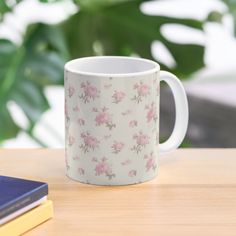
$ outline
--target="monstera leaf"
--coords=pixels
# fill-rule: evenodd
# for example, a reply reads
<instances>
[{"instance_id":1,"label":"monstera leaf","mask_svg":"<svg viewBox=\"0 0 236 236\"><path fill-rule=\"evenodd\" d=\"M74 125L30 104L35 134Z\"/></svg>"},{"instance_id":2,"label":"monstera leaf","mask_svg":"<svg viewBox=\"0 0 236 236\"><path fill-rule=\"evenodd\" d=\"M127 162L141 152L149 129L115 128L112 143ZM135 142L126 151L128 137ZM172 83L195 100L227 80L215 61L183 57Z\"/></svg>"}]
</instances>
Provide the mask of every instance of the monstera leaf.
<instances>
[{"instance_id":1,"label":"monstera leaf","mask_svg":"<svg viewBox=\"0 0 236 236\"><path fill-rule=\"evenodd\" d=\"M202 29L202 22L190 19L181 19L163 16L154 16L146 15L140 11L140 3L145 1L135 0L128 1L122 0L98 0L97 2L86 0L77 0L78 3L82 5L81 10L65 22L62 26L69 45L72 58L97 54L96 48L100 49L99 53L106 55L126 55L137 54L142 57L154 59L151 52L151 43L155 40L161 41L169 50L176 62L177 66L173 69L168 68L164 65L161 65L163 69L167 69L184 78L195 71L203 67L203 58L204 50L203 46L191 44L179 44L171 42L161 34L160 30L163 25L172 23L179 24L197 29Z\"/></svg>"},{"instance_id":2,"label":"monstera leaf","mask_svg":"<svg viewBox=\"0 0 236 236\"><path fill-rule=\"evenodd\" d=\"M49 27L45 25L39 24L28 27L29 28L22 46L16 46L11 42L7 40L0 40L0 122L0 141L14 137L21 129L14 121L8 109L8 105L10 101L14 101L22 110L29 121L29 126L26 131L32 136L32 130L34 126L39 119L43 112L49 108L49 104L44 94L44 90L45 86L63 83L63 66L65 61L68 57L63 38L59 30L55 27Z\"/></svg>"}]
</instances>

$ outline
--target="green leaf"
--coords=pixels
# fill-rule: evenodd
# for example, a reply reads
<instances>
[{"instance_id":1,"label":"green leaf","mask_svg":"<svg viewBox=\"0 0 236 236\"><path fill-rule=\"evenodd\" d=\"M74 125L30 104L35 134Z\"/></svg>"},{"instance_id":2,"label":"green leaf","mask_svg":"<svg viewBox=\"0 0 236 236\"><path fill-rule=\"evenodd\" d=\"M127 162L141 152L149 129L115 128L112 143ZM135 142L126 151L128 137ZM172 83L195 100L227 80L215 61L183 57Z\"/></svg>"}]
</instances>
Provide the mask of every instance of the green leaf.
<instances>
[{"instance_id":1,"label":"green leaf","mask_svg":"<svg viewBox=\"0 0 236 236\"><path fill-rule=\"evenodd\" d=\"M19 131L19 127L15 124L8 111L7 104L11 101L16 102L29 120L30 124L29 131L33 128L44 112L49 108L49 104L44 94L44 88L49 85L63 84L63 67L66 60L68 60L68 54L63 36L58 28L54 26L52 27L41 24L37 24L29 27L22 45L16 46L11 42L7 40L0 40L0 103L0 126L2 127L0 130L0 140L16 136ZM3 128L2 125L7 124Z\"/></svg>"},{"instance_id":2,"label":"green leaf","mask_svg":"<svg viewBox=\"0 0 236 236\"><path fill-rule=\"evenodd\" d=\"M4 106L0 103L1 108L0 113L0 142L5 141L3 140L9 139L16 136L18 133L20 129L19 128L14 122L6 106L4 104Z\"/></svg>"},{"instance_id":3,"label":"green leaf","mask_svg":"<svg viewBox=\"0 0 236 236\"><path fill-rule=\"evenodd\" d=\"M176 61L177 66L173 69L167 68L163 64L161 69L167 69L179 75L186 77L200 68L204 65L203 61L204 47L200 45L182 44L172 43L161 34L161 27L167 24L172 24L172 23L184 25L195 29L202 30L202 22L191 19L184 19L162 16L154 16L146 15L140 11L140 3L144 1L134 0L132 1L100 1L106 3L112 2L117 4L107 4L106 7L91 11L86 8L82 8L78 13L62 24L62 28L66 38L69 43L69 48L72 58L93 55L97 55L98 53L106 55L128 55L137 54L142 57L154 59L151 52L151 43L155 40L161 41L169 50ZM99 45L100 50L96 50L96 45ZM83 0L78 2L82 4Z\"/></svg>"}]
</instances>

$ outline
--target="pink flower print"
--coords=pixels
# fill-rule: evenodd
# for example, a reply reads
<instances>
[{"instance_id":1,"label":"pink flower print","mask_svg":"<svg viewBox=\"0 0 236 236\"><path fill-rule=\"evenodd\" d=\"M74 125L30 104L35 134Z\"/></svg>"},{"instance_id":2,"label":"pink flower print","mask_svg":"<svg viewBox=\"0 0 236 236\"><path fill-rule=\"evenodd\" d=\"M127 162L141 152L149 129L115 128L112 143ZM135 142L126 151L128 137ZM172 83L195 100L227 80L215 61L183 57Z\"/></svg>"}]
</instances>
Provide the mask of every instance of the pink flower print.
<instances>
[{"instance_id":1,"label":"pink flower print","mask_svg":"<svg viewBox=\"0 0 236 236\"><path fill-rule=\"evenodd\" d=\"M137 152L137 153L141 152L144 147L149 143L149 138L148 136L144 134L140 131L139 133L134 135L133 138L134 139L136 140L136 145L135 145L130 149L132 150Z\"/></svg>"},{"instance_id":2,"label":"pink flower print","mask_svg":"<svg viewBox=\"0 0 236 236\"><path fill-rule=\"evenodd\" d=\"M134 86L134 90L138 91L137 92L137 94L131 99L137 102L138 103L142 102L142 99L148 95L150 90L150 87L148 85L144 84L143 83L141 80L140 82L135 84Z\"/></svg>"},{"instance_id":3,"label":"pink flower print","mask_svg":"<svg viewBox=\"0 0 236 236\"><path fill-rule=\"evenodd\" d=\"M129 127L134 128L132 127L137 127L138 122L135 120L131 120L129 123Z\"/></svg>"},{"instance_id":4,"label":"pink flower print","mask_svg":"<svg viewBox=\"0 0 236 236\"><path fill-rule=\"evenodd\" d=\"M96 125L99 126L104 125L109 128L110 131L111 129L116 127L116 126L113 122L111 116L112 115L108 113L108 109L104 107L105 108L103 108L99 111L98 109L94 108L93 109L94 112L97 112L97 114L95 118Z\"/></svg>"},{"instance_id":5,"label":"pink flower print","mask_svg":"<svg viewBox=\"0 0 236 236\"><path fill-rule=\"evenodd\" d=\"M106 158L102 158L101 160L96 159L98 158L93 158L92 160L97 163L95 167L95 175L97 176L104 175L108 177L110 179L111 179L116 176L115 175L112 171L112 167L111 164L108 163Z\"/></svg>"},{"instance_id":6,"label":"pink flower print","mask_svg":"<svg viewBox=\"0 0 236 236\"><path fill-rule=\"evenodd\" d=\"M121 91L116 91L116 89L113 95L112 94L113 102L114 103L118 104L119 103L124 99L125 95L125 93Z\"/></svg>"},{"instance_id":7,"label":"pink flower print","mask_svg":"<svg viewBox=\"0 0 236 236\"><path fill-rule=\"evenodd\" d=\"M129 159L126 160L122 162L121 161L121 165L125 166L131 164L131 160Z\"/></svg>"},{"instance_id":8,"label":"pink flower print","mask_svg":"<svg viewBox=\"0 0 236 236\"><path fill-rule=\"evenodd\" d=\"M85 124L85 120L81 118L80 117L77 121L77 122L80 126L84 126Z\"/></svg>"},{"instance_id":9,"label":"pink flower print","mask_svg":"<svg viewBox=\"0 0 236 236\"><path fill-rule=\"evenodd\" d=\"M153 102L150 106L146 106L145 108L147 111L146 118L148 123L152 121L153 120L156 124L157 118L157 111L156 107L154 103Z\"/></svg>"},{"instance_id":10,"label":"pink flower print","mask_svg":"<svg viewBox=\"0 0 236 236\"><path fill-rule=\"evenodd\" d=\"M82 102L87 103L91 101L92 100L94 100L99 97L100 92L94 85L90 84L91 83L87 81L86 83L82 82L81 84L81 88L82 88L83 92L79 97L84 101Z\"/></svg>"},{"instance_id":11,"label":"pink flower print","mask_svg":"<svg viewBox=\"0 0 236 236\"><path fill-rule=\"evenodd\" d=\"M110 115L108 113L101 111L103 112L99 112L96 116L95 121L96 121L96 125L98 125L98 126L103 124L106 123L110 122Z\"/></svg>"},{"instance_id":12,"label":"pink flower print","mask_svg":"<svg viewBox=\"0 0 236 236\"><path fill-rule=\"evenodd\" d=\"M75 92L75 88L73 86L69 86L68 91L69 98L70 97L72 97Z\"/></svg>"},{"instance_id":13,"label":"pink flower print","mask_svg":"<svg viewBox=\"0 0 236 236\"><path fill-rule=\"evenodd\" d=\"M72 146L75 142L75 137L74 137L70 135L69 136L68 140L69 146Z\"/></svg>"},{"instance_id":14,"label":"pink flower print","mask_svg":"<svg viewBox=\"0 0 236 236\"><path fill-rule=\"evenodd\" d=\"M85 172L83 168L79 167L78 170L79 175L84 175Z\"/></svg>"},{"instance_id":15,"label":"pink flower print","mask_svg":"<svg viewBox=\"0 0 236 236\"><path fill-rule=\"evenodd\" d=\"M150 171L151 169L155 170L157 166L156 162L156 158L154 157L153 152L148 156L148 155L143 156L145 157L143 158L147 160L146 163L146 171Z\"/></svg>"},{"instance_id":16,"label":"pink flower print","mask_svg":"<svg viewBox=\"0 0 236 236\"><path fill-rule=\"evenodd\" d=\"M113 149L113 153L118 154L124 147L124 143L115 141L111 147Z\"/></svg>"},{"instance_id":17,"label":"pink flower print","mask_svg":"<svg viewBox=\"0 0 236 236\"><path fill-rule=\"evenodd\" d=\"M94 150L99 147L99 143L100 143L97 139L97 138L92 136L89 132L84 132L81 134L81 138L82 138L84 143L80 145L80 147L84 152L85 153L89 152L89 150Z\"/></svg>"},{"instance_id":18,"label":"pink flower print","mask_svg":"<svg viewBox=\"0 0 236 236\"><path fill-rule=\"evenodd\" d=\"M128 174L129 177L133 177L136 176L137 172L136 170L130 170Z\"/></svg>"}]
</instances>

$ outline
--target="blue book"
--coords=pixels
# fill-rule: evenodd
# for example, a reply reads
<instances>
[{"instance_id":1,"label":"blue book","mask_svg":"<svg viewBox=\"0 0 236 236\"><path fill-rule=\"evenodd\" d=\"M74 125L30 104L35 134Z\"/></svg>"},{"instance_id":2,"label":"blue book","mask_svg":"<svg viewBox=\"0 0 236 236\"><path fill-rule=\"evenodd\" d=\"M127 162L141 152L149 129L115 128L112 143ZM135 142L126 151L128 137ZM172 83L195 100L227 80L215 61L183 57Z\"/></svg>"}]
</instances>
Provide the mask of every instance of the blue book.
<instances>
[{"instance_id":1,"label":"blue book","mask_svg":"<svg viewBox=\"0 0 236 236\"><path fill-rule=\"evenodd\" d=\"M16 178L5 176L0 176L0 219L1 219L27 206L31 204L48 195L48 184L42 182L27 180Z\"/></svg>"}]
</instances>

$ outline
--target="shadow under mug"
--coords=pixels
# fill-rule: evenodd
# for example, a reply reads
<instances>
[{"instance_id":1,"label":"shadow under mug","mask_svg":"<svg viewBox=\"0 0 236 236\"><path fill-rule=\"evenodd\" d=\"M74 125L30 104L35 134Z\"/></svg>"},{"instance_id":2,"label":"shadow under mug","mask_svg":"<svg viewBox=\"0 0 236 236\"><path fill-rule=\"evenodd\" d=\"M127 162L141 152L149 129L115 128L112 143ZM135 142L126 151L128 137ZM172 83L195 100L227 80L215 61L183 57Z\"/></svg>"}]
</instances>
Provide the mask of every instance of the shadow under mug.
<instances>
[{"instance_id":1,"label":"shadow under mug","mask_svg":"<svg viewBox=\"0 0 236 236\"><path fill-rule=\"evenodd\" d=\"M177 77L168 72L160 71L160 67L156 62L146 59L130 57L110 56L100 56L98 57L88 57L76 59L66 63L65 68L65 117L66 141L65 152L66 158L67 176L73 179L84 183L100 185L123 185L139 183L152 179L157 175L158 167L158 156L163 153L176 149L181 143L186 133L188 121L188 105L186 95L183 86ZM165 81L170 87L174 96L176 112L176 119L174 128L172 134L166 142L159 144L159 101L160 81Z\"/></svg>"}]
</instances>

